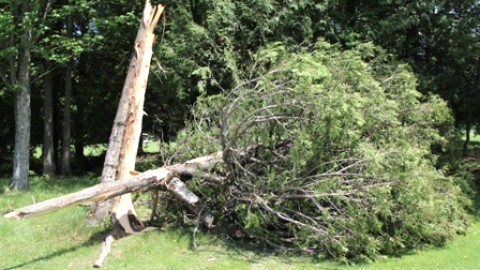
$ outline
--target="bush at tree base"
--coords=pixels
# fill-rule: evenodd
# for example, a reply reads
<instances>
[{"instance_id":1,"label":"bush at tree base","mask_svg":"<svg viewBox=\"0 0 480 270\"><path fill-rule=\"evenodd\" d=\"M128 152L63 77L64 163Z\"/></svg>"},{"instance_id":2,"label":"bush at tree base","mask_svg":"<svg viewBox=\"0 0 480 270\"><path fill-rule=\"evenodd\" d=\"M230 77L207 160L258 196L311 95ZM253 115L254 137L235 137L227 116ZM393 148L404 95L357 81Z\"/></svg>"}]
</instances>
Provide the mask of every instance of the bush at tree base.
<instances>
[{"instance_id":1,"label":"bush at tree base","mask_svg":"<svg viewBox=\"0 0 480 270\"><path fill-rule=\"evenodd\" d=\"M336 46L321 41L313 48L290 51L280 44L273 44L252 56L251 68L238 76L241 80L234 89L223 90L221 94L201 97L194 108L195 121L178 136L176 152L179 161L220 150L224 150L224 162L212 171L225 177L223 184L196 177L188 184L207 204L216 217L217 226L234 227L234 232L250 240L268 244L276 250L302 252L341 259L374 259L380 255L398 255L424 244L442 245L456 234L465 231L468 221L464 208L468 202L453 180L435 167L436 157L430 149L444 147L452 127L453 120L445 102L435 95L423 96L416 90L415 77L407 66L394 61L382 50L370 44L363 44L352 50L343 51Z\"/></svg>"}]
</instances>

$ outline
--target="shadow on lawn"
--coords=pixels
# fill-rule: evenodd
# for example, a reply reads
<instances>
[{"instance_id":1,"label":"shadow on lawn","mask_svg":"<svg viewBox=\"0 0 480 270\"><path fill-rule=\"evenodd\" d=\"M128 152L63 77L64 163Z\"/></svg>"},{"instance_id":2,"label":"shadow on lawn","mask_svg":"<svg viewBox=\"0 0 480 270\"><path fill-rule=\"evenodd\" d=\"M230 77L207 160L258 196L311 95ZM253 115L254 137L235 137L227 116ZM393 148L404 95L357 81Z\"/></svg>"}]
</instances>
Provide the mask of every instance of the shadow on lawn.
<instances>
[{"instance_id":1,"label":"shadow on lawn","mask_svg":"<svg viewBox=\"0 0 480 270\"><path fill-rule=\"evenodd\" d=\"M87 247L94 245L98 245L102 243L103 239L106 234L106 231L101 231L103 232L98 232L92 235L88 240L81 244L69 248L65 248L40 257L35 258L29 261L25 262L12 266L1 269L2 270L8 270L19 269L35 263L38 262L51 259L68 253L76 251L78 248ZM93 266L93 260L92 262L92 268Z\"/></svg>"}]
</instances>

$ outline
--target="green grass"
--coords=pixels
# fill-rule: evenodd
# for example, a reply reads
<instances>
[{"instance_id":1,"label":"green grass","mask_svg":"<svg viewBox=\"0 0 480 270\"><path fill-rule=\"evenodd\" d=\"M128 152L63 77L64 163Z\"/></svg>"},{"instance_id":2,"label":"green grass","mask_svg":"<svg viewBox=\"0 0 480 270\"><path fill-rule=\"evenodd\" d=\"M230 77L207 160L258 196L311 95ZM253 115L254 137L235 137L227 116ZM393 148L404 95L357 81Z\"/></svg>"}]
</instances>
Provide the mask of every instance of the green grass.
<instances>
[{"instance_id":1,"label":"green grass","mask_svg":"<svg viewBox=\"0 0 480 270\"><path fill-rule=\"evenodd\" d=\"M158 153L160 150L160 142L158 141L151 141L143 144L143 150L148 153Z\"/></svg>"},{"instance_id":2,"label":"green grass","mask_svg":"<svg viewBox=\"0 0 480 270\"><path fill-rule=\"evenodd\" d=\"M200 233L197 238L198 249L192 248L191 229L170 229L145 233L124 238L114 243L110 254L104 264L103 269L246 269L269 269L276 270L299 269L478 269L480 262L478 251L480 244L480 221L476 221L465 236L459 236L443 248L428 248L416 251L400 258L387 258L371 264L355 265L348 266L332 261L315 260L309 257L295 256L267 255L261 252L236 246L232 243L225 242L219 235ZM84 223L85 207L75 206L41 216L19 221L0 218L0 270L13 269L91 269L99 253L100 245L104 231L103 227L87 227ZM31 185L31 190L24 193L13 193L5 190L9 179L0 180L0 213L4 214L13 209L63 194L78 190L93 184L98 180L93 178L55 179L33 178Z\"/></svg>"},{"instance_id":3,"label":"green grass","mask_svg":"<svg viewBox=\"0 0 480 270\"><path fill-rule=\"evenodd\" d=\"M477 220L472 226L467 234L463 236L459 236L444 247L440 248L431 247L420 251L413 251L412 254L404 256L400 258L391 258L380 261L358 269L460 269L479 269L480 261L480 257L478 253L478 247L480 247L480 221Z\"/></svg>"}]
</instances>

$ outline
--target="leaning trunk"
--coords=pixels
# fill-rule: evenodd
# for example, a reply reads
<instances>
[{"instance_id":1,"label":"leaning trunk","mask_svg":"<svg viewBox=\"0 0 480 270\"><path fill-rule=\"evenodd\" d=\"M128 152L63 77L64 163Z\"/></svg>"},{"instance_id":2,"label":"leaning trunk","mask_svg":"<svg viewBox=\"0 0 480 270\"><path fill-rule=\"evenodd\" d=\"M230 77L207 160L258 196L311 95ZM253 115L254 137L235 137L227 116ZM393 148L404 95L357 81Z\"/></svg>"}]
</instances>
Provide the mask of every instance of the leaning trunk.
<instances>
[{"instance_id":1,"label":"leaning trunk","mask_svg":"<svg viewBox=\"0 0 480 270\"><path fill-rule=\"evenodd\" d=\"M119 179L125 179L129 177L131 172L135 170L136 159L142 128L143 110L145 94L148 78L152 53L152 47L155 36L153 30L163 10L163 7L151 9L151 5L146 5L144 12L144 17L138 32L135 44L135 52L132 59L136 60L129 70L129 74L133 72L133 76L128 76L124 86L128 88L128 101L129 105L124 134L121 149L117 177ZM129 225L128 214L137 216L133 206L130 193L119 197L114 206L114 211L118 219L127 233L133 233ZM124 219L124 224L121 223Z\"/></svg>"},{"instance_id":2,"label":"leaning trunk","mask_svg":"<svg viewBox=\"0 0 480 270\"><path fill-rule=\"evenodd\" d=\"M116 179L124 179L129 177L131 172L135 170L135 163L140 137L143 113L143 109L144 97L148 78L150 63L152 55L152 47L155 36L153 32L155 26L163 10L163 5L153 6L147 1L135 42L133 55L131 60L111 134L102 175L102 183L113 181ZM112 210L121 225L127 233L134 233L129 221L129 215L137 216L133 206L130 194L126 194L117 198L113 201ZM108 206L108 204L100 204L95 211L94 219L100 219Z\"/></svg>"}]
</instances>

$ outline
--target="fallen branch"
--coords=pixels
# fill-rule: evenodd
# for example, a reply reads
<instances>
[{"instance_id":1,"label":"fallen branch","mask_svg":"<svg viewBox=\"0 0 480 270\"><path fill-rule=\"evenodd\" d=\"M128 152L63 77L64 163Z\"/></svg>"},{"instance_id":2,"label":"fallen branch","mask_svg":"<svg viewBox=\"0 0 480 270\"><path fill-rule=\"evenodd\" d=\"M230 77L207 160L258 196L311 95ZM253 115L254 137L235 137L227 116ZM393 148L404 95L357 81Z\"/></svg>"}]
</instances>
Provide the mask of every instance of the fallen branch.
<instances>
[{"instance_id":1,"label":"fallen branch","mask_svg":"<svg viewBox=\"0 0 480 270\"><path fill-rule=\"evenodd\" d=\"M87 202L95 202L107 200L121 195L133 192L143 192L151 190L167 190L173 193L178 198L186 202L191 208L195 208L198 200L196 196L183 186L179 179L172 181L176 175L181 176L191 176L195 174L209 174L205 171L222 161L222 152L218 152L204 157L194 159L184 163L169 166L165 166L161 168L147 171L139 174L128 179L98 184L94 186L86 188L80 191L44 201L18 209L4 215L5 218L12 218L21 219L35 216L71 206Z\"/></svg>"}]
</instances>

